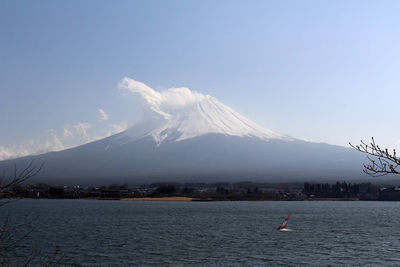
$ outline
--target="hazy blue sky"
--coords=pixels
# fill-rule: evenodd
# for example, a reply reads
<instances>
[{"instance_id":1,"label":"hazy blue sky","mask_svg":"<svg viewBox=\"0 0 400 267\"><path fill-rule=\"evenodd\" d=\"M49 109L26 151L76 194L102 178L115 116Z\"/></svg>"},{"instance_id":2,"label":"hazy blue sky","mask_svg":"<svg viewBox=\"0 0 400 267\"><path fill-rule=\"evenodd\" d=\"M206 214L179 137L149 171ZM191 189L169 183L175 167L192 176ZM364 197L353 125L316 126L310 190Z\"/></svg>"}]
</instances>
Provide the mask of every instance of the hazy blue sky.
<instances>
[{"instance_id":1,"label":"hazy blue sky","mask_svg":"<svg viewBox=\"0 0 400 267\"><path fill-rule=\"evenodd\" d=\"M181 1L13 1L1 0L0 8L0 158L37 150L59 149L91 140L117 131L135 122L140 116L140 96L125 95L116 86L125 75L159 90L183 86L202 93L211 95L266 128L301 139L343 145L373 136L384 145L394 147L400 144L399 108L400 84L400 1Z\"/></svg>"}]
</instances>

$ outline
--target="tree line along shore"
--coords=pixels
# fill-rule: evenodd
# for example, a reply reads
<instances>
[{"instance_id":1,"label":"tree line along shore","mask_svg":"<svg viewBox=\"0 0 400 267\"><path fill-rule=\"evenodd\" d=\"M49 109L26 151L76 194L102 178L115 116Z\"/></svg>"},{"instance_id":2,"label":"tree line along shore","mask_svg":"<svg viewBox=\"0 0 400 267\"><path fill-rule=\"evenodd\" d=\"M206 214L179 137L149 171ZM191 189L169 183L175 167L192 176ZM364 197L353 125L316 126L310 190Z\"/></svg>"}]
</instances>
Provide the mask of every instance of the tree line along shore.
<instances>
[{"instance_id":1,"label":"tree line along shore","mask_svg":"<svg viewBox=\"0 0 400 267\"><path fill-rule=\"evenodd\" d=\"M43 184L17 185L5 191L2 191L0 197L5 198L38 198L61 199L108 199L132 201L138 200L187 201L257 201L268 200L272 201L293 200L400 200L400 188L391 186L387 187L378 186L371 183L348 183L344 181L333 183L317 183L313 182L297 183L257 183L249 182L227 183L223 182L217 183L159 183L145 184L138 186L129 186L126 184L114 184L106 186L90 186L82 187L78 185L72 186L55 186Z\"/></svg>"}]
</instances>

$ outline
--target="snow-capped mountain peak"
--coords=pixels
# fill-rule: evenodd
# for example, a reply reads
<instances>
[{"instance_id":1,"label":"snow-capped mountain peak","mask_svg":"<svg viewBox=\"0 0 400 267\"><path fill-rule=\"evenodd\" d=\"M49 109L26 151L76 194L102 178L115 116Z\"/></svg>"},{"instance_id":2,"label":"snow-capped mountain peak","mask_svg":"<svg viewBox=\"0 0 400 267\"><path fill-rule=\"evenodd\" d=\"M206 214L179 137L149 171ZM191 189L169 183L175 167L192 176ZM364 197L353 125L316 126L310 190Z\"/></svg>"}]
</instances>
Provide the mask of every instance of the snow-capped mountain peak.
<instances>
[{"instance_id":1,"label":"snow-capped mountain peak","mask_svg":"<svg viewBox=\"0 0 400 267\"><path fill-rule=\"evenodd\" d=\"M294 139L265 128L251 121L220 102L215 98L209 95L204 95L186 88L172 88L162 92L157 92L143 83L127 78L123 78L119 84L119 88L132 92L140 94L145 101L145 103L142 120L122 134L122 137L127 137L130 139L138 139L147 136L152 136L159 146L164 140L175 141L180 141L211 133L242 137L249 136L256 137L265 140L273 139L290 140Z\"/></svg>"}]
</instances>

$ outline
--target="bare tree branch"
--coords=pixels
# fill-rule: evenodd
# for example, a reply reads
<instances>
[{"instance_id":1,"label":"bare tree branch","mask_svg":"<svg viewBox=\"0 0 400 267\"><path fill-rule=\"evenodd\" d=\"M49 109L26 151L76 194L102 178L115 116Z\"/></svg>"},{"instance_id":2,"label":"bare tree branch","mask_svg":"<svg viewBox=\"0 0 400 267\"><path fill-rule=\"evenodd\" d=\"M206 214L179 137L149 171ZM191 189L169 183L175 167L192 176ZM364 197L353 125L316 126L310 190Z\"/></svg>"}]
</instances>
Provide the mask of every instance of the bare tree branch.
<instances>
[{"instance_id":1,"label":"bare tree branch","mask_svg":"<svg viewBox=\"0 0 400 267\"><path fill-rule=\"evenodd\" d=\"M363 172L369 175L374 177L378 177L383 176L389 174L400 174L400 158L396 156L396 151L394 148L392 153L386 148L382 148L376 144L373 136L371 139L371 143L367 144L361 140L359 145L354 145L349 143L352 148L363 153L367 154L367 159L369 160L369 164L363 164Z\"/></svg>"},{"instance_id":2,"label":"bare tree branch","mask_svg":"<svg viewBox=\"0 0 400 267\"><path fill-rule=\"evenodd\" d=\"M11 188L24 182L34 176L38 174L42 169L44 165L44 161L39 165L34 165L35 161L31 160L27 166L28 167L24 168L21 172L18 172L16 165L14 165L14 173L13 177L9 180L5 180L5 172L0 178L0 192Z\"/></svg>"}]
</instances>

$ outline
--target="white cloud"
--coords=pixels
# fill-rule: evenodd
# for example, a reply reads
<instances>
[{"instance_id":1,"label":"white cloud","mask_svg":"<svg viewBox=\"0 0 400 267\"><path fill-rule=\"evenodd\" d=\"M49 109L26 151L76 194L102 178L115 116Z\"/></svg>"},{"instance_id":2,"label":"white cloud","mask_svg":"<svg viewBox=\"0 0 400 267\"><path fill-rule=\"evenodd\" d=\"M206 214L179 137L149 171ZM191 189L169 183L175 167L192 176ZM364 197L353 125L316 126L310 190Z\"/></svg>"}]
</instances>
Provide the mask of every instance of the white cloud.
<instances>
[{"instance_id":1,"label":"white cloud","mask_svg":"<svg viewBox=\"0 0 400 267\"><path fill-rule=\"evenodd\" d=\"M25 141L18 145L13 145L9 147L1 146L0 147L0 160L2 160L10 158L20 157L25 156L30 154L31 148L35 146L35 141L30 139Z\"/></svg>"},{"instance_id":2,"label":"white cloud","mask_svg":"<svg viewBox=\"0 0 400 267\"><path fill-rule=\"evenodd\" d=\"M55 131L50 130L47 134L47 140L43 142L39 140L26 140L19 144L6 147L4 146L0 146L0 160L4 160L14 158L22 157L34 154L39 154L51 151L56 151L61 150L67 148L63 144L61 140L57 135Z\"/></svg>"},{"instance_id":3,"label":"white cloud","mask_svg":"<svg viewBox=\"0 0 400 267\"><path fill-rule=\"evenodd\" d=\"M108 127L108 130L104 133L100 135L92 137L90 141L94 141L99 140L104 138L121 132L127 129L128 127L128 123L124 121L120 122L122 123L116 124L110 124L106 127Z\"/></svg>"},{"instance_id":4,"label":"white cloud","mask_svg":"<svg viewBox=\"0 0 400 267\"><path fill-rule=\"evenodd\" d=\"M73 135L71 131L72 130L69 130L67 126L64 126L63 131L63 135L64 139L66 137L72 136Z\"/></svg>"},{"instance_id":5,"label":"white cloud","mask_svg":"<svg viewBox=\"0 0 400 267\"><path fill-rule=\"evenodd\" d=\"M118 124L110 124L109 126L112 130L110 135L113 134L121 132L127 129L128 127L128 123L124 121Z\"/></svg>"},{"instance_id":6,"label":"white cloud","mask_svg":"<svg viewBox=\"0 0 400 267\"><path fill-rule=\"evenodd\" d=\"M145 101L149 109L165 117L165 118L169 118L174 111L175 110L180 110L188 106L193 105L207 98L211 98L211 96L202 94L183 87L179 88L171 88L162 92L158 92L154 90L146 85L142 83L126 77L120 81L119 85L119 89L123 90L128 92L139 93Z\"/></svg>"},{"instance_id":7,"label":"white cloud","mask_svg":"<svg viewBox=\"0 0 400 267\"><path fill-rule=\"evenodd\" d=\"M98 109L99 115L99 119L102 120L107 120L109 119L109 115L102 109Z\"/></svg>"},{"instance_id":8,"label":"white cloud","mask_svg":"<svg viewBox=\"0 0 400 267\"><path fill-rule=\"evenodd\" d=\"M0 160L3 160L21 157L31 155L35 155L53 151L58 151L73 147L98 140L123 131L128 128L128 123L124 121L117 124L109 124L99 132L101 133L96 135L89 132L92 127L91 123L84 122L80 122L76 124L65 124L60 134L53 129L46 131L45 140L35 140L29 139L17 145L5 146L0 146Z\"/></svg>"},{"instance_id":9,"label":"white cloud","mask_svg":"<svg viewBox=\"0 0 400 267\"><path fill-rule=\"evenodd\" d=\"M74 127L78 133L79 134L84 137L89 141L90 139L89 134L88 136L87 130L91 128L91 124L85 122L81 122L75 125L74 126Z\"/></svg>"},{"instance_id":10,"label":"white cloud","mask_svg":"<svg viewBox=\"0 0 400 267\"><path fill-rule=\"evenodd\" d=\"M40 145L39 148L37 152L35 153L42 153L50 151L57 151L65 149L65 146L62 141L63 138L58 137L56 132L53 130L51 130L50 133L50 138L45 142L43 147L41 149Z\"/></svg>"},{"instance_id":11,"label":"white cloud","mask_svg":"<svg viewBox=\"0 0 400 267\"><path fill-rule=\"evenodd\" d=\"M160 104L162 100L161 93L157 92L143 83L129 78L125 77L120 82L118 87L121 89L132 92L141 94L142 97L151 105L152 105L156 106Z\"/></svg>"}]
</instances>

